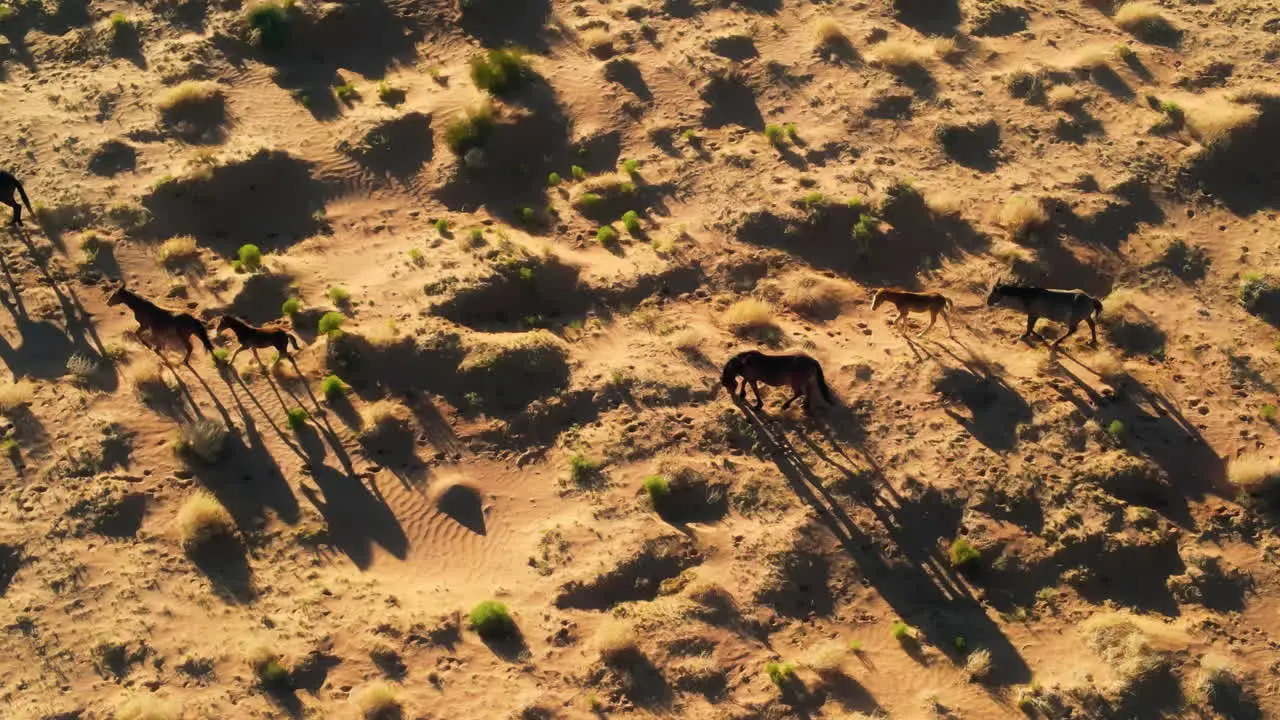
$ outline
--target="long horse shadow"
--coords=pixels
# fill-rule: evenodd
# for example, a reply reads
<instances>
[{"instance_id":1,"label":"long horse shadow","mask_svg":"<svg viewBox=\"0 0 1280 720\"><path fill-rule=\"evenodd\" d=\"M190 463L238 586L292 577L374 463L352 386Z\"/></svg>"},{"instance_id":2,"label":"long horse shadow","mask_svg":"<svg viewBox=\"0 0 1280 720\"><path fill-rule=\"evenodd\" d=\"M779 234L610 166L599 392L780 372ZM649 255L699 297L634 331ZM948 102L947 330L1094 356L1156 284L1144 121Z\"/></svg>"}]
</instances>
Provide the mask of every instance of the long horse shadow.
<instances>
[{"instance_id":1,"label":"long horse shadow","mask_svg":"<svg viewBox=\"0 0 1280 720\"><path fill-rule=\"evenodd\" d=\"M797 496L811 506L867 579L899 616L921 630L926 641L945 651L952 647L954 638L962 635L975 645L989 650L1001 676L994 681L1004 685L1027 682L1032 674L1023 657L988 616L964 583L951 575L936 554L936 533L904 519L902 499L894 493L877 465L869 457L870 472L856 473L824 453L818 456L841 471L852 483L862 483L871 513L883 526L902 560L888 556L879 547L878 541L861 530L781 430L775 431L762 418L735 400L754 428L758 438ZM835 443L837 455L848 457Z\"/></svg>"},{"instance_id":2,"label":"long horse shadow","mask_svg":"<svg viewBox=\"0 0 1280 720\"><path fill-rule=\"evenodd\" d=\"M404 559L410 544L399 521L389 507L364 485L359 478L344 474L329 465L312 466L312 478L319 490L303 485L301 491L326 520L331 545L342 552L361 570L367 569L373 562L373 544L378 545L397 558Z\"/></svg>"}]
</instances>

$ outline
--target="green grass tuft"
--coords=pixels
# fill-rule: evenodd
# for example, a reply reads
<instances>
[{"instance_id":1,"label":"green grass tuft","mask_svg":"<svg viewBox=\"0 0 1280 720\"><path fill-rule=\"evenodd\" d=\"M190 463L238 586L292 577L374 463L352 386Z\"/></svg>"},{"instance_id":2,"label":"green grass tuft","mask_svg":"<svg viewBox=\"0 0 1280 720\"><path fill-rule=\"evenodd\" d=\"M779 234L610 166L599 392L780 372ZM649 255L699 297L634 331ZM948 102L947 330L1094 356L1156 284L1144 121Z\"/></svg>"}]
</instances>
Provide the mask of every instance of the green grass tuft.
<instances>
[{"instance_id":1,"label":"green grass tuft","mask_svg":"<svg viewBox=\"0 0 1280 720\"><path fill-rule=\"evenodd\" d=\"M765 126L764 134L769 143L776 147L781 147L784 141L785 133L782 127L776 124L769 124Z\"/></svg>"},{"instance_id":2,"label":"green grass tuft","mask_svg":"<svg viewBox=\"0 0 1280 720\"><path fill-rule=\"evenodd\" d=\"M656 508L671 493L669 480L665 476L659 475L654 475L645 478L643 482L643 488L649 499L652 505Z\"/></svg>"},{"instance_id":3,"label":"green grass tuft","mask_svg":"<svg viewBox=\"0 0 1280 720\"><path fill-rule=\"evenodd\" d=\"M506 605L494 600L486 600L475 606L468 616L468 623L471 629L482 637L487 639L508 637L516 632L516 625Z\"/></svg>"},{"instance_id":4,"label":"green grass tuft","mask_svg":"<svg viewBox=\"0 0 1280 720\"><path fill-rule=\"evenodd\" d=\"M301 301L295 297L291 297L282 303L281 310L283 316L293 317L301 308Z\"/></svg>"},{"instance_id":5,"label":"green grass tuft","mask_svg":"<svg viewBox=\"0 0 1280 720\"><path fill-rule=\"evenodd\" d=\"M299 407L289 409L286 414L287 418L287 423L291 429L296 431L300 430L306 425L309 415L305 409Z\"/></svg>"},{"instance_id":6,"label":"green grass tuft","mask_svg":"<svg viewBox=\"0 0 1280 720\"><path fill-rule=\"evenodd\" d=\"M635 159L628 159L621 162L621 167L625 173L632 176L638 173L640 162Z\"/></svg>"},{"instance_id":7,"label":"green grass tuft","mask_svg":"<svg viewBox=\"0 0 1280 720\"><path fill-rule=\"evenodd\" d=\"M470 149L482 147L494 128L494 111L492 105L484 104L469 110L461 117L446 125L444 133L445 143L456 156L464 156Z\"/></svg>"},{"instance_id":8,"label":"green grass tuft","mask_svg":"<svg viewBox=\"0 0 1280 720\"><path fill-rule=\"evenodd\" d=\"M334 92L337 98L346 105L351 105L361 97L352 82L348 81L334 87Z\"/></svg>"},{"instance_id":9,"label":"green grass tuft","mask_svg":"<svg viewBox=\"0 0 1280 720\"><path fill-rule=\"evenodd\" d=\"M575 485L580 486L590 484L593 477L599 473L602 464L598 461L590 459L580 454L575 454L569 458L570 474L570 481Z\"/></svg>"},{"instance_id":10,"label":"green grass tuft","mask_svg":"<svg viewBox=\"0 0 1280 720\"><path fill-rule=\"evenodd\" d=\"M951 543L949 551L950 562L953 567L960 568L970 567L979 562L981 555L979 551L971 544L967 538L962 537L958 537Z\"/></svg>"},{"instance_id":11,"label":"green grass tuft","mask_svg":"<svg viewBox=\"0 0 1280 720\"><path fill-rule=\"evenodd\" d=\"M1121 420L1117 419L1110 422L1107 427L1107 431L1115 440L1122 440L1125 434L1126 428L1125 424Z\"/></svg>"},{"instance_id":12,"label":"green grass tuft","mask_svg":"<svg viewBox=\"0 0 1280 720\"><path fill-rule=\"evenodd\" d=\"M221 363L225 364L228 360L231 352L225 348L216 348L212 353L216 363Z\"/></svg>"},{"instance_id":13,"label":"green grass tuft","mask_svg":"<svg viewBox=\"0 0 1280 720\"><path fill-rule=\"evenodd\" d=\"M318 323L318 332L331 338L341 333L341 328L345 322L346 318L342 313L334 311L328 311L320 319Z\"/></svg>"},{"instance_id":14,"label":"green grass tuft","mask_svg":"<svg viewBox=\"0 0 1280 720\"><path fill-rule=\"evenodd\" d=\"M584 180L587 176L586 170L580 166L574 164L571 168L571 174L574 179L578 181Z\"/></svg>"},{"instance_id":15,"label":"green grass tuft","mask_svg":"<svg viewBox=\"0 0 1280 720\"><path fill-rule=\"evenodd\" d=\"M904 642L912 637L911 628L905 622L898 620L893 623L891 627L891 634L894 639L900 642Z\"/></svg>"},{"instance_id":16,"label":"green grass tuft","mask_svg":"<svg viewBox=\"0 0 1280 720\"><path fill-rule=\"evenodd\" d=\"M251 244L244 244L239 249L237 259L243 269L249 272L256 272L261 266L262 254L258 246Z\"/></svg>"},{"instance_id":17,"label":"green grass tuft","mask_svg":"<svg viewBox=\"0 0 1280 720\"><path fill-rule=\"evenodd\" d=\"M610 226L604 226L598 229L596 237L597 241L603 245L609 245L617 242L619 233Z\"/></svg>"},{"instance_id":18,"label":"green grass tuft","mask_svg":"<svg viewBox=\"0 0 1280 720\"><path fill-rule=\"evenodd\" d=\"M549 187L553 187L558 186L562 182L562 178L557 172L552 172L548 174L547 184Z\"/></svg>"},{"instance_id":19,"label":"green grass tuft","mask_svg":"<svg viewBox=\"0 0 1280 720\"><path fill-rule=\"evenodd\" d=\"M326 294L330 301L336 305L347 304L350 300L350 293L345 289L339 286L329 287Z\"/></svg>"},{"instance_id":20,"label":"green grass tuft","mask_svg":"<svg viewBox=\"0 0 1280 720\"><path fill-rule=\"evenodd\" d=\"M253 32L254 40L259 47L267 51L282 49L288 43L290 22L287 5L271 0L253 5L246 11L246 21Z\"/></svg>"},{"instance_id":21,"label":"green grass tuft","mask_svg":"<svg viewBox=\"0 0 1280 720\"><path fill-rule=\"evenodd\" d=\"M772 683L779 687L783 687L792 681L795 676L796 667L793 663L787 662L767 662L765 665L765 672Z\"/></svg>"},{"instance_id":22,"label":"green grass tuft","mask_svg":"<svg viewBox=\"0 0 1280 720\"><path fill-rule=\"evenodd\" d=\"M495 95L503 95L518 89L528 78L530 74L529 64L522 51L515 48L489 50L486 54L473 57L470 63L471 78L476 87Z\"/></svg>"},{"instance_id":23,"label":"green grass tuft","mask_svg":"<svg viewBox=\"0 0 1280 720\"><path fill-rule=\"evenodd\" d=\"M1259 409L1259 414L1262 419L1268 422L1273 422L1276 420L1278 412L1277 406L1272 404L1265 404Z\"/></svg>"},{"instance_id":24,"label":"green grass tuft","mask_svg":"<svg viewBox=\"0 0 1280 720\"><path fill-rule=\"evenodd\" d=\"M332 401L343 397L346 395L348 388L347 384L336 375L327 375L322 380L320 386L321 394L328 400Z\"/></svg>"},{"instance_id":25,"label":"green grass tuft","mask_svg":"<svg viewBox=\"0 0 1280 720\"><path fill-rule=\"evenodd\" d=\"M632 235L637 235L641 230L638 215L635 211L629 210L623 214L621 221L625 229Z\"/></svg>"},{"instance_id":26,"label":"green grass tuft","mask_svg":"<svg viewBox=\"0 0 1280 720\"><path fill-rule=\"evenodd\" d=\"M448 220L444 218L440 218L435 221L434 226L438 233L442 235L446 234L449 230L450 224Z\"/></svg>"}]
</instances>

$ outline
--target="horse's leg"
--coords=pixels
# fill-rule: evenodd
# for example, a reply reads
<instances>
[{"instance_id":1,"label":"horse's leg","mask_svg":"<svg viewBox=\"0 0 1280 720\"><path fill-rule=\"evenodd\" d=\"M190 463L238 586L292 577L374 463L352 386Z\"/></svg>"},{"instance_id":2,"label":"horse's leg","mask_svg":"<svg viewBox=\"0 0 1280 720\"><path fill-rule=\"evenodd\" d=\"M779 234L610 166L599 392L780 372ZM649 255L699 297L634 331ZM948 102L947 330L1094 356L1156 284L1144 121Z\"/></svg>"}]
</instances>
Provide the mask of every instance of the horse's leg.
<instances>
[{"instance_id":1,"label":"horse's leg","mask_svg":"<svg viewBox=\"0 0 1280 720\"><path fill-rule=\"evenodd\" d=\"M798 384L793 381L791 387L794 393L792 397L783 403L781 410L785 411L795 400L801 397L804 392L802 384Z\"/></svg>"},{"instance_id":2,"label":"horse's leg","mask_svg":"<svg viewBox=\"0 0 1280 720\"><path fill-rule=\"evenodd\" d=\"M1039 317L1030 313L1028 316L1026 332L1018 339L1025 339L1036 334L1034 331L1034 327Z\"/></svg>"},{"instance_id":3,"label":"horse's leg","mask_svg":"<svg viewBox=\"0 0 1280 720\"><path fill-rule=\"evenodd\" d=\"M763 408L763 401L759 391L758 382L753 379L750 384L756 398L755 409L760 410Z\"/></svg>"},{"instance_id":4,"label":"horse's leg","mask_svg":"<svg viewBox=\"0 0 1280 720\"><path fill-rule=\"evenodd\" d=\"M1058 347L1065 339L1073 334L1077 331L1079 324L1079 319L1069 325L1067 332L1055 341L1052 345L1054 347Z\"/></svg>"},{"instance_id":5,"label":"horse's leg","mask_svg":"<svg viewBox=\"0 0 1280 720\"><path fill-rule=\"evenodd\" d=\"M1085 316L1087 317L1085 319L1088 324L1090 328L1092 336L1091 345L1095 347L1097 346L1096 324L1092 317Z\"/></svg>"},{"instance_id":6,"label":"horse's leg","mask_svg":"<svg viewBox=\"0 0 1280 720\"><path fill-rule=\"evenodd\" d=\"M949 313L945 309L942 311L942 315L947 326L948 330L949 337L954 338L953 329L949 320Z\"/></svg>"},{"instance_id":7,"label":"horse's leg","mask_svg":"<svg viewBox=\"0 0 1280 720\"><path fill-rule=\"evenodd\" d=\"M185 348L185 353L183 357L182 364L189 367L190 365L189 361L193 351L193 347L189 336L179 336L183 345Z\"/></svg>"},{"instance_id":8,"label":"horse's leg","mask_svg":"<svg viewBox=\"0 0 1280 720\"><path fill-rule=\"evenodd\" d=\"M229 359L227 364L233 364L235 360L239 353L245 349L245 347L242 343L233 353Z\"/></svg>"},{"instance_id":9,"label":"horse's leg","mask_svg":"<svg viewBox=\"0 0 1280 720\"><path fill-rule=\"evenodd\" d=\"M9 206L13 211L10 224L16 226L21 225L21 205L14 199L10 199L6 200L0 200L0 201Z\"/></svg>"},{"instance_id":10,"label":"horse's leg","mask_svg":"<svg viewBox=\"0 0 1280 720\"><path fill-rule=\"evenodd\" d=\"M933 327L936 322L937 314L937 310L930 310L930 314L931 316L930 321L926 327L916 336L921 337L926 333Z\"/></svg>"}]
</instances>

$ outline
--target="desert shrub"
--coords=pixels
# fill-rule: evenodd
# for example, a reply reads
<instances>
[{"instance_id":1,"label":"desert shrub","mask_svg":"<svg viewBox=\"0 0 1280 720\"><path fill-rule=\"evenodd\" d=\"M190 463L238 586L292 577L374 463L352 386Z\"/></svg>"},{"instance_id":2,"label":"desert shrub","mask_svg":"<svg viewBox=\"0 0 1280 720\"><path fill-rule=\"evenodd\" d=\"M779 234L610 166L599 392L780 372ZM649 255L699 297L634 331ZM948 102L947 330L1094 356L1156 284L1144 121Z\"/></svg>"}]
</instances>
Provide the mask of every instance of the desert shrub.
<instances>
[{"instance_id":1,"label":"desert shrub","mask_svg":"<svg viewBox=\"0 0 1280 720\"><path fill-rule=\"evenodd\" d=\"M250 6L245 13L246 21L252 32L255 43L261 48L267 50L279 50L288 42L290 20L287 7L292 3L286 4L272 0L268 0Z\"/></svg>"},{"instance_id":2,"label":"desert shrub","mask_svg":"<svg viewBox=\"0 0 1280 720\"><path fill-rule=\"evenodd\" d=\"M194 237L188 236L177 236L164 241L158 252L158 257L162 265L168 269L175 270L193 263L199 258L199 247Z\"/></svg>"},{"instance_id":3,"label":"desert shrub","mask_svg":"<svg viewBox=\"0 0 1280 720\"><path fill-rule=\"evenodd\" d=\"M506 637L516 633L516 624L506 605L498 601L492 600L487 600L481 602L474 607L468 617L468 623L470 628L482 637L488 639Z\"/></svg>"},{"instance_id":4,"label":"desert shrub","mask_svg":"<svg viewBox=\"0 0 1280 720\"><path fill-rule=\"evenodd\" d=\"M365 408L361 415L361 427L360 436L363 441L372 442L384 439L396 433L402 433L408 429L410 421L410 414L407 408L402 404L393 400L383 399L375 402Z\"/></svg>"},{"instance_id":5,"label":"desert shrub","mask_svg":"<svg viewBox=\"0 0 1280 720\"><path fill-rule=\"evenodd\" d=\"M217 83L206 81L185 81L162 94L157 100L156 105L162 118L168 121L191 116L197 113L220 110L226 101L222 90Z\"/></svg>"},{"instance_id":6,"label":"desert shrub","mask_svg":"<svg viewBox=\"0 0 1280 720\"><path fill-rule=\"evenodd\" d=\"M891 627L891 636L900 643L904 643L913 638L910 626L905 622L898 620L893 623Z\"/></svg>"},{"instance_id":7,"label":"desert shrub","mask_svg":"<svg viewBox=\"0 0 1280 720\"><path fill-rule=\"evenodd\" d=\"M129 367L127 373L127 378L138 399L146 403L158 402L173 396L177 391L176 381L163 375L160 366L156 363L149 360L140 360L132 363Z\"/></svg>"},{"instance_id":8,"label":"desert shrub","mask_svg":"<svg viewBox=\"0 0 1280 720\"><path fill-rule=\"evenodd\" d=\"M630 176L634 176L639 173L640 161L636 159L632 158L624 160L620 163L620 167L624 173Z\"/></svg>"},{"instance_id":9,"label":"desert shrub","mask_svg":"<svg viewBox=\"0 0 1280 720\"><path fill-rule=\"evenodd\" d=\"M785 137L785 133L782 126L775 124L767 124L764 130L764 134L767 141L773 146L778 147L782 145Z\"/></svg>"},{"instance_id":10,"label":"desert shrub","mask_svg":"<svg viewBox=\"0 0 1280 720\"><path fill-rule=\"evenodd\" d=\"M653 507L657 507L671 494L670 482L664 475L652 475L644 479L642 486L644 491Z\"/></svg>"},{"instance_id":11,"label":"desert shrub","mask_svg":"<svg viewBox=\"0 0 1280 720\"><path fill-rule=\"evenodd\" d=\"M255 676L263 687L270 689L280 689L288 686L289 680L289 673L278 654L265 645L259 645L250 650L246 659Z\"/></svg>"},{"instance_id":12,"label":"desert shrub","mask_svg":"<svg viewBox=\"0 0 1280 720\"><path fill-rule=\"evenodd\" d=\"M949 550L949 556L951 565L956 568L970 568L976 565L981 559L981 553L971 544L967 538L961 537L957 537L951 544Z\"/></svg>"},{"instance_id":13,"label":"desert shrub","mask_svg":"<svg viewBox=\"0 0 1280 720\"><path fill-rule=\"evenodd\" d=\"M550 172L548 175L547 182L548 187L553 187L558 186L562 182L562 178L558 173L554 172Z\"/></svg>"},{"instance_id":14,"label":"desert shrub","mask_svg":"<svg viewBox=\"0 0 1280 720\"><path fill-rule=\"evenodd\" d=\"M787 284L781 299L783 305L794 312L803 316L820 319L832 317L838 314L845 298L845 294L842 287L836 283L826 279L809 276L804 276Z\"/></svg>"},{"instance_id":15,"label":"desert shrub","mask_svg":"<svg viewBox=\"0 0 1280 720\"><path fill-rule=\"evenodd\" d=\"M219 422L206 418L199 418L192 422L183 424L179 431L178 451L189 454L209 463L215 463L219 458L224 446L227 435L227 428Z\"/></svg>"},{"instance_id":16,"label":"desert shrub","mask_svg":"<svg viewBox=\"0 0 1280 720\"><path fill-rule=\"evenodd\" d=\"M1183 120L1190 134L1207 147L1213 147L1229 139L1237 132L1254 125L1260 114L1259 108L1234 103L1220 96L1203 96L1188 99Z\"/></svg>"},{"instance_id":17,"label":"desert shrub","mask_svg":"<svg viewBox=\"0 0 1280 720\"><path fill-rule=\"evenodd\" d=\"M768 304L760 300L749 298L738 301L725 310L722 319L727 328L739 335L765 331L776 331L777 326L773 316L773 310Z\"/></svg>"},{"instance_id":18,"label":"desert shrub","mask_svg":"<svg viewBox=\"0 0 1280 720\"><path fill-rule=\"evenodd\" d=\"M383 682L375 682L360 689L353 694L354 701L361 713L364 720L397 720L401 715L402 709L396 689L390 684Z\"/></svg>"},{"instance_id":19,"label":"desert shrub","mask_svg":"<svg viewBox=\"0 0 1280 720\"><path fill-rule=\"evenodd\" d=\"M444 235L450 230L450 224L448 220L444 218L440 218L435 221L434 226L439 234Z\"/></svg>"},{"instance_id":20,"label":"desert shrub","mask_svg":"<svg viewBox=\"0 0 1280 720\"><path fill-rule=\"evenodd\" d=\"M528 78L530 71L529 64L522 51L516 48L492 49L484 54L473 57L470 62L470 72L473 83L480 89L495 95L506 94L520 87Z\"/></svg>"},{"instance_id":21,"label":"desert shrub","mask_svg":"<svg viewBox=\"0 0 1280 720\"><path fill-rule=\"evenodd\" d=\"M1115 419L1108 424L1106 429L1109 435L1114 439L1118 441L1123 440L1126 430L1124 423L1120 419Z\"/></svg>"},{"instance_id":22,"label":"desert shrub","mask_svg":"<svg viewBox=\"0 0 1280 720\"><path fill-rule=\"evenodd\" d=\"M468 109L462 116L446 124L444 131L445 143L456 156L464 156L469 150L481 147L485 143L492 131L495 123L495 113L492 103L485 102Z\"/></svg>"},{"instance_id":23,"label":"desert shrub","mask_svg":"<svg viewBox=\"0 0 1280 720\"><path fill-rule=\"evenodd\" d=\"M1183 238L1173 238L1163 251L1159 263L1184 280L1193 281L1203 278L1207 271L1211 261L1203 246L1189 244Z\"/></svg>"},{"instance_id":24,"label":"desert shrub","mask_svg":"<svg viewBox=\"0 0 1280 720\"><path fill-rule=\"evenodd\" d=\"M868 60L874 65L898 72L921 68L928 62L937 56L937 48L934 44L894 39L890 39L875 45L868 53Z\"/></svg>"},{"instance_id":25,"label":"desert shrub","mask_svg":"<svg viewBox=\"0 0 1280 720\"><path fill-rule=\"evenodd\" d=\"M827 50L848 45L849 41L844 31L836 21L830 18L823 18L816 23L814 32L816 45L820 49Z\"/></svg>"},{"instance_id":26,"label":"desert shrub","mask_svg":"<svg viewBox=\"0 0 1280 720\"><path fill-rule=\"evenodd\" d=\"M966 660L964 671L965 676L972 682L980 682L989 676L993 667L991 653L985 649L980 649L969 654Z\"/></svg>"},{"instance_id":27,"label":"desert shrub","mask_svg":"<svg viewBox=\"0 0 1280 720\"><path fill-rule=\"evenodd\" d=\"M295 431L301 430L306 425L309 415L305 409L300 408L291 408L286 411L286 417L288 426Z\"/></svg>"},{"instance_id":28,"label":"desert shrub","mask_svg":"<svg viewBox=\"0 0 1280 720\"><path fill-rule=\"evenodd\" d=\"M139 205L127 203L113 203L107 207L105 214L111 223L127 233L135 233L142 229L151 219L151 213Z\"/></svg>"},{"instance_id":29,"label":"desert shrub","mask_svg":"<svg viewBox=\"0 0 1280 720\"><path fill-rule=\"evenodd\" d=\"M1271 423L1275 422L1280 411L1275 404L1263 404L1259 410L1259 416L1267 422Z\"/></svg>"},{"instance_id":30,"label":"desert shrub","mask_svg":"<svg viewBox=\"0 0 1280 720\"><path fill-rule=\"evenodd\" d=\"M581 36L582 45L587 48L590 53L601 59L605 59L613 55L614 51L613 43L614 39L607 29L599 27L593 27L583 32Z\"/></svg>"},{"instance_id":31,"label":"desert shrub","mask_svg":"<svg viewBox=\"0 0 1280 720\"><path fill-rule=\"evenodd\" d=\"M381 80L376 87L376 93L379 101L387 105L396 105L404 101L406 93L404 89L393 85L388 80Z\"/></svg>"},{"instance_id":32,"label":"desert shrub","mask_svg":"<svg viewBox=\"0 0 1280 720\"><path fill-rule=\"evenodd\" d=\"M300 299L292 297L282 303L281 312L283 316L291 317L300 311L302 305Z\"/></svg>"},{"instance_id":33,"label":"desert shrub","mask_svg":"<svg viewBox=\"0 0 1280 720\"><path fill-rule=\"evenodd\" d=\"M330 311L322 315L318 322L318 332L331 338L336 336L341 333L341 329L345 322L346 318L341 312L334 311Z\"/></svg>"},{"instance_id":34,"label":"desert shrub","mask_svg":"<svg viewBox=\"0 0 1280 720\"><path fill-rule=\"evenodd\" d=\"M635 235L641 231L638 215L635 211L629 210L623 214L621 221L624 227L630 234Z\"/></svg>"},{"instance_id":35,"label":"desert shrub","mask_svg":"<svg viewBox=\"0 0 1280 720\"><path fill-rule=\"evenodd\" d=\"M1045 71L1041 69L1020 69L1009 74L1005 79L1005 85L1006 89L1012 97L1035 103L1043 99L1045 91Z\"/></svg>"},{"instance_id":36,"label":"desert shrub","mask_svg":"<svg viewBox=\"0 0 1280 720\"><path fill-rule=\"evenodd\" d=\"M779 687L783 687L794 680L796 667L793 663L787 662L776 662L770 661L765 664L765 672L772 683Z\"/></svg>"},{"instance_id":37,"label":"desert shrub","mask_svg":"<svg viewBox=\"0 0 1280 720\"><path fill-rule=\"evenodd\" d=\"M334 86L334 93L338 100L349 106L361 97L353 82L348 81Z\"/></svg>"},{"instance_id":38,"label":"desert shrub","mask_svg":"<svg viewBox=\"0 0 1280 720\"><path fill-rule=\"evenodd\" d=\"M581 454L574 454L568 459L570 472L569 479L573 485L581 487L594 485L603 465L600 461L588 458Z\"/></svg>"},{"instance_id":39,"label":"desert shrub","mask_svg":"<svg viewBox=\"0 0 1280 720\"><path fill-rule=\"evenodd\" d=\"M348 388L347 384L336 375L327 375L322 380L320 386L321 393L326 399L331 401L339 399L346 396Z\"/></svg>"},{"instance_id":40,"label":"desert shrub","mask_svg":"<svg viewBox=\"0 0 1280 720\"><path fill-rule=\"evenodd\" d=\"M605 225L599 228L596 235L597 241L603 245L611 245L617 242L619 237L617 232L613 227Z\"/></svg>"},{"instance_id":41,"label":"desert shrub","mask_svg":"<svg viewBox=\"0 0 1280 720\"><path fill-rule=\"evenodd\" d=\"M1046 96L1047 101L1050 106L1057 109L1068 109L1077 106L1084 100L1084 96L1075 88L1069 85L1058 85L1051 88L1048 92Z\"/></svg>"},{"instance_id":42,"label":"desert shrub","mask_svg":"<svg viewBox=\"0 0 1280 720\"><path fill-rule=\"evenodd\" d=\"M1033 231L1049 223L1049 216L1041 201L1023 196L1012 196L1006 201L999 215L999 222L1010 234L1015 240L1026 240Z\"/></svg>"},{"instance_id":43,"label":"desert shrub","mask_svg":"<svg viewBox=\"0 0 1280 720\"><path fill-rule=\"evenodd\" d=\"M185 502L180 509L177 518L178 527L183 547L189 553L196 553L215 541L224 541L235 537L236 526L232 517L225 507L211 494L205 491L199 491Z\"/></svg>"},{"instance_id":44,"label":"desert shrub","mask_svg":"<svg viewBox=\"0 0 1280 720\"><path fill-rule=\"evenodd\" d=\"M23 380L0 383L0 414L11 414L29 405L34 397L34 387L29 381Z\"/></svg>"},{"instance_id":45,"label":"desert shrub","mask_svg":"<svg viewBox=\"0 0 1280 720\"><path fill-rule=\"evenodd\" d=\"M848 658L850 651L845 643L835 640L830 640L816 645L807 651L802 664L825 678L839 674L844 661Z\"/></svg>"},{"instance_id":46,"label":"desert shrub","mask_svg":"<svg viewBox=\"0 0 1280 720\"><path fill-rule=\"evenodd\" d=\"M575 180L580 181L586 179L587 175L585 169L577 165L573 165L571 168L571 175Z\"/></svg>"},{"instance_id":47,"label":"desert shrub","mask_svg":"<svg viewBox=\"0 0 1280 720\"><path fill-rule=\"evenodd\" d=\"M1133 617L1125 613L1103 612L1088 618L1081 627L1085 635L1086 644L1111 666L1124 681L1131 682L1150 675L1165 665L1167 659L1154 649L1147 634Z\"/></svg>"},{"instance_id":48,"label":"desert shrub","mask_svg":"<svg viewBox=\"0 0 1280 720\"><path fill-rule=\"evenodd\" d=\"M245 244L240 247L237 254L237 258L242 268L248 272L255 272L261 268L262 254L258 246L251 244Z\"/></svg>"},{"instance_id":49,"label":"desert shrub","mask_svg":"<svg viewBox=\"0 0 1280 720\"><path fill-rule=\"evenodd\" d=\"M1150 42L1169 42L1178 38L1179 30L1163 14L1158 6L1147 2L1130 2L1123 5L1113 16L1116 25L1142 40Z\"/></svg>"},{"instance_id":50,"label":"desert shrub","mask_svg":"<svg viewBox=\"0 0 1280 720\"><path fill-rule=\"evenodd\" d=\"M66 361L66 368L69 374L78 382L85 382L98 371L98 364L96 360L86 355L79 353L75 353Z\"/></svg>"},{"instance_id":51,"label":"desert shrub","mask_svg":"<svg viewBox=\"0 0 1280 720\"><path fill-rule=\"evenodd\" d=\"M1245 456L1232 459L1227 465L1227 479L1242 494L1262 499L1272 505L1280 504L1280 460L1258 456Z\"/></svg>"},{"instance_id":52,"label":"desert shrub","mask_svg":"<svg viewBox=\"0 0 1280 720\"><path fill-rule=\"evenodd\" d=\"M595 640L596 648L605 664L614 665L623 664L639 655L641 651L638 646L636 629L630 624L616 621L605 624L598 633Z\"/></svg>"}]
</instances>

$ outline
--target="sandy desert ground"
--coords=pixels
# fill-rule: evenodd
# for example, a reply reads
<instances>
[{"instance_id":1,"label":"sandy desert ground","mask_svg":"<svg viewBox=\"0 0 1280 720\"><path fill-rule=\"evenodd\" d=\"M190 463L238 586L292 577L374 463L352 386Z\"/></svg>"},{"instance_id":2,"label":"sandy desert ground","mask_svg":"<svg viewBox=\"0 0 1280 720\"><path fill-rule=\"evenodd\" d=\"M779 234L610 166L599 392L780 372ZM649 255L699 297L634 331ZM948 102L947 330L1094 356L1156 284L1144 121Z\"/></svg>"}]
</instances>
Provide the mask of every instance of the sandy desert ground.
<instances>
[{"instance_id":1,"label":"sandy desert ground","mask_svg":"<svg viewBox=\"0 0 1280 720\"><path fill-rule=\"evenodd\" d=\"M1280 416L1280 253L1280 5L1271 1L803 0L365 0L249 5L232 0L0 0L0 164L23 180L36 216L3 234L0 334L0 700L5 718L159 720L182 718L1232 718L1280 717ZM117 284L211 323L226 313L288 329L302 342L294 361L236 350L230 332L168 367L140 342L132 313L105 301ZM807 417L775 388L758 414L719 388L721 363L745 348L813 355L838 399ZM1020 339L1024 316L985 302L999 278L1084 291L1104 301L1097 349L1084 328L1056 350ZM951 297L954 338L941 322L920 339L891 327L892 308L870 309L872 292L892 285Z\"/></svg>"}]
</instances>

